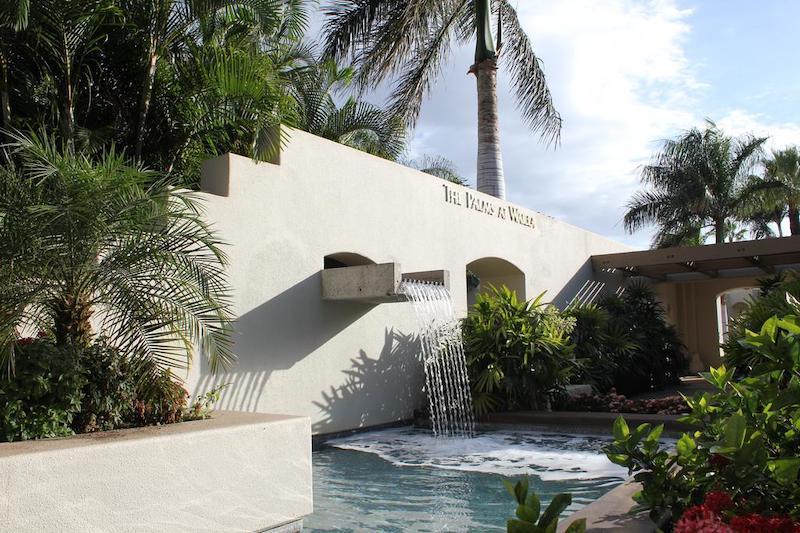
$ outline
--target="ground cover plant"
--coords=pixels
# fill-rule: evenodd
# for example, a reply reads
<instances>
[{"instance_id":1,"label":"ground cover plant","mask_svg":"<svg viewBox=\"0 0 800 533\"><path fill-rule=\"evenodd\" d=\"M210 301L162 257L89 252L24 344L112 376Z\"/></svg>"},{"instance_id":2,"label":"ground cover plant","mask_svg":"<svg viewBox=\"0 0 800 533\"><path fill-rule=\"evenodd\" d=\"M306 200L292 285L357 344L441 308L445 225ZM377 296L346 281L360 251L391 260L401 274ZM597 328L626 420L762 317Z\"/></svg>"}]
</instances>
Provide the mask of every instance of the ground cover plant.
<instances>
[{"instance_id":1,"label":"ground cover plant","mask_svg":"<svg viewBox=\"0 0 800 533\"><path fill-rule=\"evenodd\" d=\"M665 414L674 415L689 413L690 409L682 397L677 395L654 399L629 399L624 395L618 394L614 388L606 394L588 394L561 398L555 405L555 410L572 411L653 414Z\"/></svg>"},{"instance_id":2,"label":"ground cover plant","mask_svg":"<svg viewBox=\"0 0 800 533\"><path fill-rule=\"evenodd\" d=\"M549 405L550 399L561 393L568 383L575 366L568 337L574 322L569 317L565 317L554 307L543 302L543 295L529 302L518 298L515 292L504 287L491 287L488 292L479 294L468 316L463 322L463 335L469 375L476 413L480 415L500 409L546 409Z\"/></svg>"},{"instance_id":3,"label":"ground cover plant","mask_svg":"<svg viewBox=\"0 0 800 533\"><path fill-rule=\"evenodd\" d=\"M748 331L740 343L742 348L753 353L751 359L758 362L743 376L724 366L710 371L705 377L718 390L714 393L706 393L686 401L692 412L682 419L693 426L695 431L681 435L674 454L659 441L663 426L654 427L644 424L634 429L629 428L621 416L614 425L614 442L605 449L610 460L627 468L644 487L636 498L660 527L680 531L698 531L701 523L718 528L712 531L752 531L747 524L773 524L777 531L798 531L800 516L800 338L800 318L795 315L768 318L757 331ZM731 503L721 510L713 502L721 498Z\"/></svg>"}]
</instances>

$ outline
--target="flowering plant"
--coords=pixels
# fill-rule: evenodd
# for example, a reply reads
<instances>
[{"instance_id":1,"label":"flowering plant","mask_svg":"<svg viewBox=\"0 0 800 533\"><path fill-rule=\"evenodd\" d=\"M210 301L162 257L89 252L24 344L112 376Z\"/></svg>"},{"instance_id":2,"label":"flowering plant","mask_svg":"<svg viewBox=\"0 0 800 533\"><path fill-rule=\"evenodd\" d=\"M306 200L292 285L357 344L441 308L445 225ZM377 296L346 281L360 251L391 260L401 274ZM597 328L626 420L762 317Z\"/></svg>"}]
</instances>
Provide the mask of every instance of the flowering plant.
<instances>
[{"instance_id":1,"label":"flowering plant","mask_svg":"<svg viewBox=\"0 0 800 533\"><path fill-rule=\"evenodd\" d=\"M659 442L662 426L653 429L646 423L631 431L621 416L614 424L614 442L605 449L610 460L627 468L644 487L635 499L650 511L651 518L662 527L667 527L688 509L699 505L707 493L722 489L740 504L738 509L747 516L779 514L794 519L800 518L800 484L797 479L800 468L800 318L793 316L766 320L759 333L749 332L742 345L759 353L759 365L752 367L748 378L734 380L733 371L725 368L713 369L704 377L719 390L714 394L707 393L686 401L692 413L680 419L695 427L695 431L681 435L673 452ZM695 510L694 520L707 526L708 511L715 513L716 496L710 506Z\"/></svg>"},{"instance_id":2,"label":"flowering plant","mask_svg":"<svg viewBox=\"0 0 800 533\"><path fill-rule=\"evenodd\" d=\"M800 523L794 521L786 516L771 516L755 513L740 515L735 515L735 507L731 497L728 493L721 491L715 491L707 494L703 504L692 506L685 511L675 525L674 533L800 533Z\"/></svg>"}]
</instances>

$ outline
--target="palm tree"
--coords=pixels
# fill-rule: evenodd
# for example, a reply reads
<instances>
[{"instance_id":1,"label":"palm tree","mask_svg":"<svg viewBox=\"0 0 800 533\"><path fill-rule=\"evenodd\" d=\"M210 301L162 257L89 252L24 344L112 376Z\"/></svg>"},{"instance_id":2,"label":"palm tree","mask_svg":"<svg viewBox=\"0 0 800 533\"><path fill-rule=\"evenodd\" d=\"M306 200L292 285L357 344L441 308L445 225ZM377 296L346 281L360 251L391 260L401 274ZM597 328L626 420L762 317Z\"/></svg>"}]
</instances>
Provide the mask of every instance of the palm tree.
<instances>
[{"instance_id":1,"label":"palm tree","mask_svg":"<svg viewBox=\"0 0 800 533\"><path fill-rule=\"evenodd\" d=\"M0 6L0 124L4 128L11 128L11 113L9 79L9 70L11 66L13 53L13 46L17 37L17 32L27 27L30 7L30 0L8 0Z\"/></svg>"},{"instance_id":2,"label":"palm tree","mask_svg":"<svg viewBox=\"0 0 800 533\"><path fill-rule=\"evenodd\" d=\"M440 178L452 183L464 186L469 186L468 181L461 175L456 166L452 161L442 156L437 156L425 155L420 159L416 159L400 160L401 164Z\"/></svg>"},{"instance_id":3,"label":"palm tree","mask_svg":"<svg viewBox=\"0 0 800 533\"><path fill-rule=\"evenodd\" d=\"M110 341L134 359L155 362L161 369L187 366L196 345L208 356L212 369L232 363L230 295L224 271L226 260L216 236L200 218L198 205L190 193L174 188L174 182L139 166L131 166L113 148L100 154L87 154L60 147L52 136L27 137L11 133L16 142L2 154L6 158L0 170L0 347L3 361L13 365L14 340L21 331L33 327L50 332L60 345L87 346L93 339L93 321Z\"/></svg>"},{"instance_id":4,"label":"palm tree","mask_svg":"<svg viewBox=\"0 0 800 533\"><path fill-rule=\"evenodd\" d=\"M757 138L749 135L738 138L727 137L712 121L707 121L705 129L691 129L676 139L665 141L662 150L655 155L651 163L642 169L641 182L649 188L635 194L627 205L628 210L624 218L625 228L631 233L649 224L655 224L659 227L652 243L657 247L702 243L701 233L708 227L713 231L716 244L724 242L735 222L749 223L756 208L753 201L755 193L765 188L765 184L752 174L759 161L765 138Z\"/></svg>"},{"instance_id":5,"label":"palm tree","mask_svg":"<svg viewBox=\"0 0 800 533\"><path fill-rule=\"evenodd\" d=\"M500 62L510 75L520 113L531 129L548 141L557 142L560 133L561 119L554 107L542 67L510 1L505 0L342 0L331 4L325 9L328 20L325 27L325 55L340 60L349 53L359 69L359 84L361 88L375 88L395 74L401 74L394 87L390 108L412 127L419 115L422 103L452 51L454 44L463 44L475 39L475 61L468 71L476 76L478 103L478 143L477 190L505 199L505 185L500 146L497 101L497 69ZM491 17L493 13L497 16L496 30L498 45L494 45L491 28Z\"/></svg>"},{"instance_id":6,"label":"palm tree","mask_svg":"<svg viewBox=\"0 0 800 533\"><path fill-rule=\"evenodd\" d=\"M228 25L238 22L261 29L296 28L298 14L301 19L306 15L302 9L295 9L298 3L279 0L256 1L214 0L187 1L179 0L122 0L121 4L124 11L139 30L145 53L139 98L138 113L134 138L134 156L141 158L146 130L146 124L159 62L173 58L184 50L187 43L196 43L198 31L212 19L217 19ZM292 17L284 18L287 10L292 10Z\"/></svg>"},{"instance_id":7,"label":"palm tree","mask_svg":"<svg viewBox=\"0 0 800 533\"><path fill-rule=\"evenodd\" d=\"M800 235L800 152L795 145L781 150L773 150L771 159L765 162L767 180L771 187L765 193L766 200L773 210L786 211L789 221L791 235Z\"/></svg>"},{"instance_id":8,"label":"palm tree","mask_svg":"<svg viewBox=\"0 0 800 533\"><path fill-rule=\"evenodd\" d=\"M313 134L389 159L395 160L404 149L405 129L400 122L387 111L367 102L359 101L351 97L345 100L341 106L336 104L335 95L345 90L351 83L354 73L353 68L340 68L330 60L315 63L295 74L290 85L292 94L297 101L297 112L294 125Z\"/></svg>"}]
</instances>

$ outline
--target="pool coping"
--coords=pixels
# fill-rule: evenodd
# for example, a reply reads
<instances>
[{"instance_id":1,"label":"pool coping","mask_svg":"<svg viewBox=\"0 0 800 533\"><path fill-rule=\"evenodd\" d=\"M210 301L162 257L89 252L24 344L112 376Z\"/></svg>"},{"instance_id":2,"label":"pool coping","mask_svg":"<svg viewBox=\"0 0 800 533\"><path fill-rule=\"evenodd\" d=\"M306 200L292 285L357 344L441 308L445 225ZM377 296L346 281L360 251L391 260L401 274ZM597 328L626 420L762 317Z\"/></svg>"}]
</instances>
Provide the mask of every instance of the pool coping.
<instances>
[{"instance_id":1,"label":"pool coping","mask_svg":"<svg viewBox=\"0 0 800 533\"><path fill-rule=\"evenodd\" d=\"M656 531L656 526L649 517L647 511L632 512L637 505L631 497L641 489L641 484L629 478L625 483L613 489L585 507L573 513L561 521L557 533L564 533L570 524L577 519L586 518L586 533L651 533Z\"/></svg>"}]
</instances>

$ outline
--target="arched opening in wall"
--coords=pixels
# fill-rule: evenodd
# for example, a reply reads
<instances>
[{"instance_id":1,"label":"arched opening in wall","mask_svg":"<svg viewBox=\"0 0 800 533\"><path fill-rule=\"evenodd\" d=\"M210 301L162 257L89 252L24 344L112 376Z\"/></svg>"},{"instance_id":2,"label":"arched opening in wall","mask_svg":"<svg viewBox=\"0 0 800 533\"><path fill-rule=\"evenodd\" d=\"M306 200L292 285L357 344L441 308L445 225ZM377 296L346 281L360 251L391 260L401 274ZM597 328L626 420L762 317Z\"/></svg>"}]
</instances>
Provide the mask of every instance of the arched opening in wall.
<instances>
[{"instance_id":1,"label":"arched opening in wall","mask_svg":"<svg viewBox=\"0 0 800 533\"><path fill-rule=\"evenodd\" d=\"M324 257L324 269L340 268L345 267L366 265L375 264L374 261L360 254L349 252L338 252L340 253L329 254Z\"/></svg>"},{"instance_id":2,"label":"arched opening in wall","mask_svg":"<svg viewBox=\"0 0 800 533\"><path fill-rule=\"evenodd\" d=\"M495 257L487 257L474 260L466 266L467 286L467 300L469 305L474 304L477 295L490 290L491 286L499 287L504 285L515 292L520 299L526 299L525 273L509 261Z\"/></svg>"},{"instance_id":3,"label":"arched opening in wall","mask_svg":"<svg viewBox=\"0 0 800 533\"><path fill-rule=\"evenodd\" d=\"M717 324L720 344L726 341L731 321L743 312L749 308L751 298L758 295L759 289L755 287L740 287L726 290L717 295L716 299L717 313ZM721 349L719 355L723 355Z\"/></svg>"}]
</instances>

